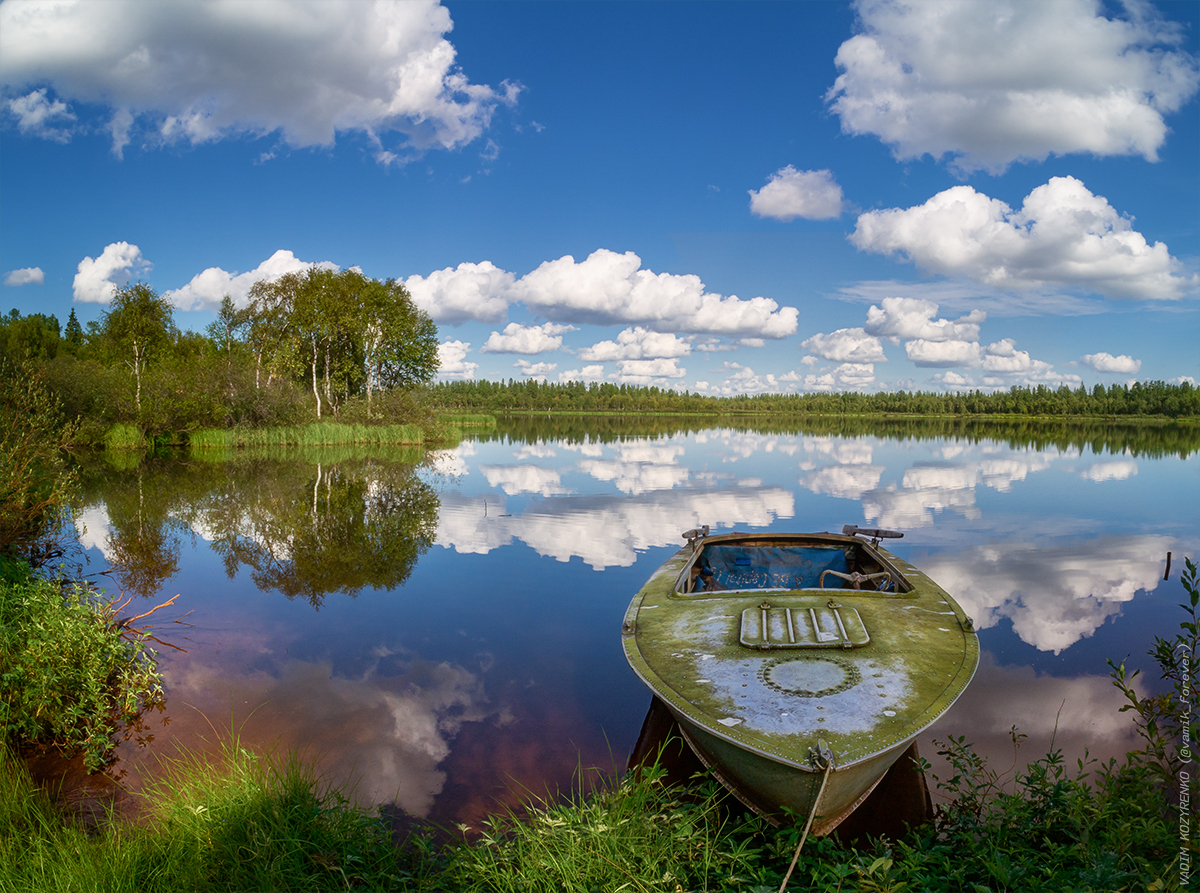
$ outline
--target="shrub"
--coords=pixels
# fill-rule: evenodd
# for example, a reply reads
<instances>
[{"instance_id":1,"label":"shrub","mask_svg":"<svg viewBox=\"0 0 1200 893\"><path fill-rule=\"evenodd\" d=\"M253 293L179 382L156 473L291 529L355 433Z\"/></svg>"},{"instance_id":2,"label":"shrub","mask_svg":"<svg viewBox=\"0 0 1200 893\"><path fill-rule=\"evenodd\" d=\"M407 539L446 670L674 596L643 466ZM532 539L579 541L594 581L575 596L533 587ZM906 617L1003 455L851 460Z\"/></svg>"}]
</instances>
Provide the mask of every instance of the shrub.
<instances>
[{"instance_id":1,"label":"shrub","mask_svg":"<svg viewBox=\"0 0 1200 893\"><path fill-rule=\"evenodd\" d=\"M145 707L162 702L162 682L154 663L154 653L146 647L144 637L125 632L115 623L113 605L76 584L64 589L56 583L28 576L22 580L0 584L0 738L14 746L29 744L59 747L67 754L82 751L89 770L100 769L112 754L117 723L131 723Z\"/></svg>"}]
</instances>

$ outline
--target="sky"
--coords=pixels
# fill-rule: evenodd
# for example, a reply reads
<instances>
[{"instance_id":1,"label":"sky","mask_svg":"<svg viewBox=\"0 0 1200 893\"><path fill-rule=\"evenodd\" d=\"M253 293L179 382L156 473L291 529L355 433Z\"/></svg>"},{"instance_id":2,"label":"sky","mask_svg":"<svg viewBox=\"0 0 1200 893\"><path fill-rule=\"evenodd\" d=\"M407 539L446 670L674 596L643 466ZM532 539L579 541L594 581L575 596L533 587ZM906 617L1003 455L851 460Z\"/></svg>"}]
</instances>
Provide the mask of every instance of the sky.
<instances>
[{"instance_id":1,"label":"sky","mask_svg":"<svg viewBox=\"0 0 1200 893\"><path fill-rule=\"evenodd\" d=\"M649 384L715 395L772 392L953 390L1200 380L1200 4L1194 2L775 2L283 2L5 0L0 5L0 308L98 320L118 287L141 280L172 300L180 328L203 330L226 293L242 304L253 282L316 264L400 280L438 324L442 380L473 378Z\"/></svg>"}]
</instances>

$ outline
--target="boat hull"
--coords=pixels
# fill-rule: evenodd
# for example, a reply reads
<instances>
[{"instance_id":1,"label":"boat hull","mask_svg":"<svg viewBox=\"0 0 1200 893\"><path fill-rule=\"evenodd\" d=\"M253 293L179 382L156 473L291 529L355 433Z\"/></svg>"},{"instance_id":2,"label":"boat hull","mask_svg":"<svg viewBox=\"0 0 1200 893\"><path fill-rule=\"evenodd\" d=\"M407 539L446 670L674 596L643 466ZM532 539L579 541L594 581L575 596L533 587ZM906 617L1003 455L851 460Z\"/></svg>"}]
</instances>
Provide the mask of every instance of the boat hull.
<instances>
[{"instance_id":1,"label":"boat hull","mask_svg":"<svg viewBox=\"0 0 1200 893\"><path fill-rule=\"evenodd\" d=\"M773 822L813 818L811 834L828 834L863 801L910 745L964 691L978 664L978 640L971 622L952 598L920 571L875 545L852 536L831 534L724 534L705 538L681 550L653 575L629 605L623 629L623 642L630 665L673 715L691 749L738 798Z\"/></svg>"},{"instance_id":2,"label":"boat hull","mask_svg":"<svg viewBox=\"0 0 1200 893\"><path fill-rule=\"evenodd\" d=\"M895 762L911 745L904 742L868 760L840 769L832 769L822 791L823 769L788 765L752 752L709 733L683 716L673 713L686 741L693 751L727 789L743 803L776 825L787 816L806 818L811 812L814 817L810 833L819 836L830 833L867 798Z\"/></svg>"}]
</instances>

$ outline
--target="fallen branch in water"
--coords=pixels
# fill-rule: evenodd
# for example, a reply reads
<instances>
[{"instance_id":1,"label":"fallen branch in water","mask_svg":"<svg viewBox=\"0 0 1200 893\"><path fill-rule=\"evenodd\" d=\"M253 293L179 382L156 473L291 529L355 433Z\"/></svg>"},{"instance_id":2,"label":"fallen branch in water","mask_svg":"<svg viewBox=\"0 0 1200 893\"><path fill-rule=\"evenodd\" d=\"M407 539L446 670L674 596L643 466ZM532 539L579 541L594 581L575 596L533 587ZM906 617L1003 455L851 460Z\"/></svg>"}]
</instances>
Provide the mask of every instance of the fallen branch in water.
<instances>
[{"instance_id":1,"label":"fallen branch in water","mask_svg":"<svg viewBox=\"0 0 1200 893\"><path fill-rule=\"evenodd\" d=\"M156 606L148 611L130 618L127 618L118 622L117 627L123 629L129 629L135 632L141 632L141 630L135 630L130 626L133 622L149 616L158 610L165 607L172 605L179 596L178 594L162 604ZM120 607L123 607L129 603L129 599Z\"/></svg>"}]
</instances>

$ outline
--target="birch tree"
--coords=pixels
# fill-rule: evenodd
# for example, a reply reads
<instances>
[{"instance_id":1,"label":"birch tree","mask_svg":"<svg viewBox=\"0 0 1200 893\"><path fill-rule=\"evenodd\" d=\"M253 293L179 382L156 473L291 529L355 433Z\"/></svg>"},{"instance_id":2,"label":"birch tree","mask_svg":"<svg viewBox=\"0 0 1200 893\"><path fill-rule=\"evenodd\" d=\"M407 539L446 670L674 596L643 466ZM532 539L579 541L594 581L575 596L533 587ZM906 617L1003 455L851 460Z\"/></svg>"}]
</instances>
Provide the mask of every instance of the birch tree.
<instances>
[{"instance_id":1,"label":"birch tree","mask_svg":"<svg viewBox=\"0 0 1200 893\"><path fill-rule=\"evenodd\" d=\"M149 357L171 343L177 331L173 319L173 307L165 298L161 297L148 286L141 282L118 290L103 318L102 331L123 357L123 361L131 370L136 380L135 403L139 415L141 410L140 398L143 372Z\"/></svg>"}]
</instances>

